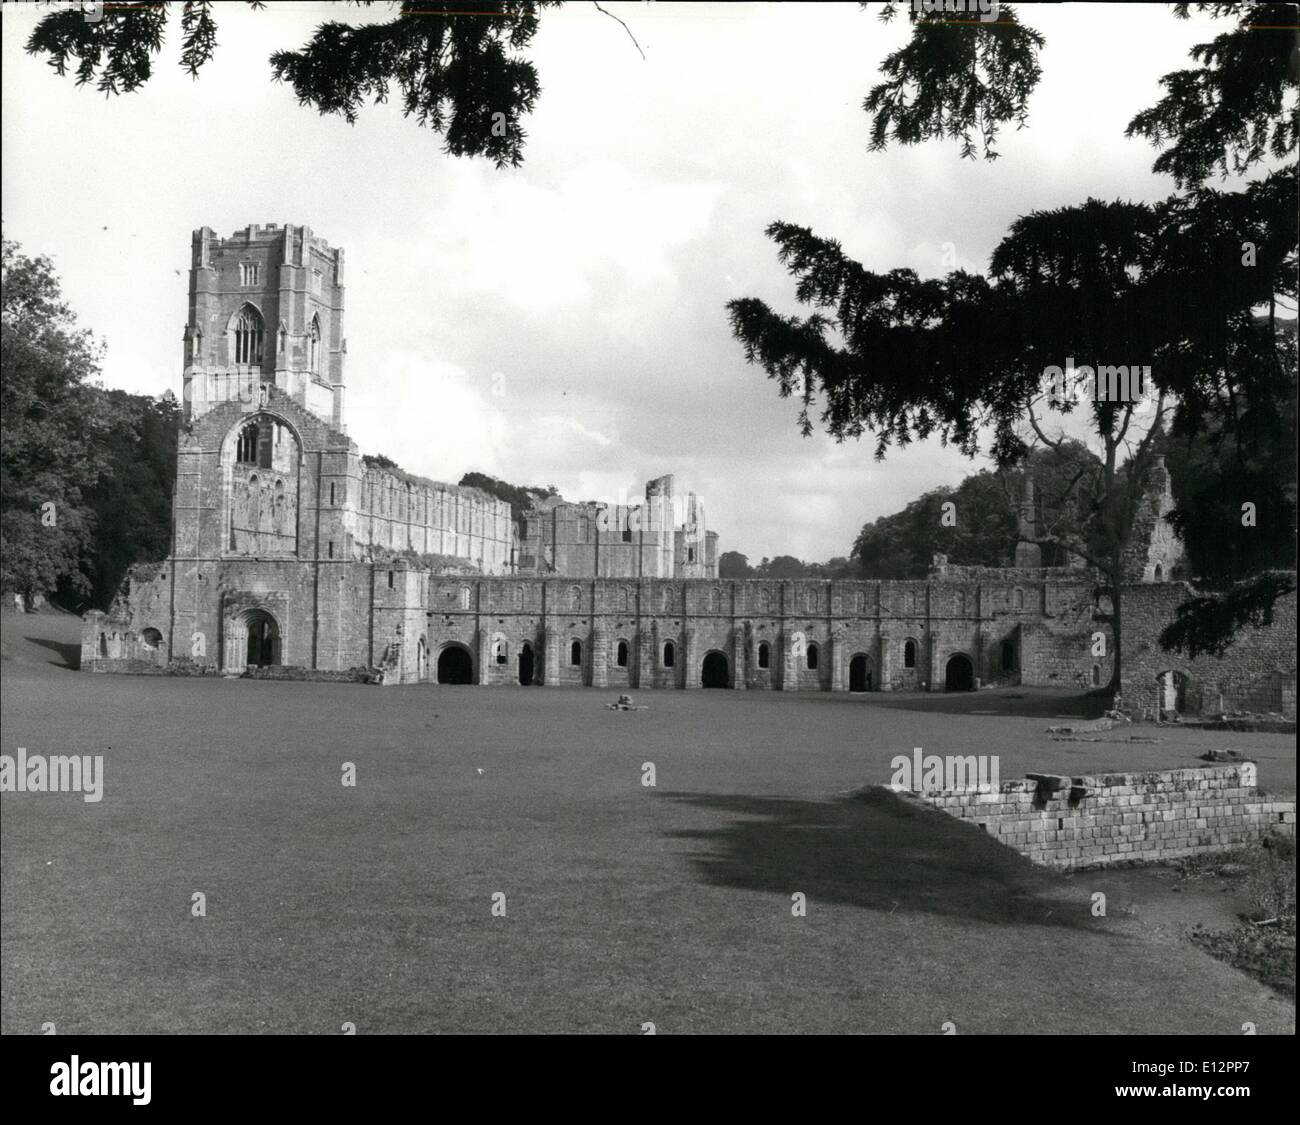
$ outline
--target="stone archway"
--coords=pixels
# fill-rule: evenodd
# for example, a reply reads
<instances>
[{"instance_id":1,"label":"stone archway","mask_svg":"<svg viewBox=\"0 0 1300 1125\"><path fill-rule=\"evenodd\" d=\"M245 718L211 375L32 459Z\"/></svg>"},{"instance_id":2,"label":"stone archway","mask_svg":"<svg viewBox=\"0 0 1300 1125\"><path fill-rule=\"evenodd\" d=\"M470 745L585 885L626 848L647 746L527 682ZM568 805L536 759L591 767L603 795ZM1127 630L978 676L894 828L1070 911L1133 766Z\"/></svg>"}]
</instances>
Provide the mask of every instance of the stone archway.
<instances>
[{"instance_id":1,"label":"stone archway","mask_svg":"<svg viewBox=\"0 0 1300 1125\"><path fill-rule=\"evenodd\" d=\"M849 666L849 691L856 693L868 692L874 690L874 667L871 659L866 653L857 653L852 656Z\"/></svg>"},{"instance_id":2,"label":"stone archway","mask_svg":"<svg viewBox=\"0 0 1300 1125\"><path fill-rule=\"evenodd\" d=\"M459 685L472 684L474 681L472 656L467 648L459 644L448 644L439 654L437 664L437 680L438 684Z\"/></svg>"},{"instance_id":3,"label":"stone archway","mask_svg":"<svg viewBox=\"0 0 1300 1125\"><path fill-rule=\"evenodd\" d=\"M1158 694L1158 713L1162 716L1168 714L1182 714L1192 710L1190 696L1191 681L1187 675L1175 670L1166 670L1157 675Z\"/></svg>"},{"instance_id":4,"label":"stone archway","mask_svg":"<svg viewBox=\"0 0 1300 1125\"><path fill-rule=\"evenodd\" d=\"M262 667L280 664L280 637L278 624L273 616L265 610L255 609L247 612L241 620L246 636L244 647L246 665Z\"/></svg>"},{"instance_id":5,"label":"stone archway","mask_svg":"<svg viewBox=\"0 0 1300 1125\"><path fill-rule=\"evenodd\" d=\"M529 642L523 642L520 647L518 657L518 682L522 685L532 685L534 681L534 656L532 646Z\"/></svg>"},{"instance_id":6,"label":"stone archway","mask_svg":"<svg viewBox=\"0 0 1300 1125\"><path fill-rule=\"evenodd\" d=\"M974 669L971 659L964 654L958 653L951 656L947 663L945 671L945 691L974 691Z\"/></svg>"},{"instance_id":7,"label":"stone archway","mask_svg":"<svg viewBox=\"0 0 1300 1125\"><path fill-rule=\"evenodd\" d=\"M701 687L706 688L730 688L729 662L722 652L714 650L706 654L702 663L701 678Z\"/></svg>"}]
</instances>

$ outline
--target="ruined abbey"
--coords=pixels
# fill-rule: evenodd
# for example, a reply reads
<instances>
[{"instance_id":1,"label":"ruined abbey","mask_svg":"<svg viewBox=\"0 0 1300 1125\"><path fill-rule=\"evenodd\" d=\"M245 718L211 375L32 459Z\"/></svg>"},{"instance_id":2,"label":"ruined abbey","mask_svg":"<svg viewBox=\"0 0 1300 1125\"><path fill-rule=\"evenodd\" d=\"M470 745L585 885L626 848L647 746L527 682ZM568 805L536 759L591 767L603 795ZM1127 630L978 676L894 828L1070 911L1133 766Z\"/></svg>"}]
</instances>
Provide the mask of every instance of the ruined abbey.
<instances>
[{"instance_id":1,"label":"ruined abbey","mask_svg":"<svg viewBox=\"0 0 1300 1125\"><path fill-rule=\"evenodd\" d=\"M1082 566L1044 568L1035 547L1022 544L1009 568L952 567L939 555L926 581L719 580L717 539L695 494L676 496L671 475L648 482L644 503L615 505L544 500L515 523L509 504L479 490L429 481L362 454L346 433L343 253L301 226L251 226L223 240L206 227L194 232L183 362L184 422L178 443L172 550L165 562L134 567L109 613L91 611L83 619L82 668L97 671L235 674L291 668L327 680L377 668L384 682L853 692L974 689L993 684L1103 687L1111 677L1110 627L1096 600L1094 573ZM1124 692L1130 704L1158 710L1230 704L1265 692L1294 706L1294 595L1280 608L1284 650L1269 632L1247 635L1230 659L1191 663L1161 652L1152 639L1188 588L1173 579L1181 550L1164 517L1172 505L1167 474L1160 465L1144 509L1125 591Z\"/></svg>"}]
</instances>

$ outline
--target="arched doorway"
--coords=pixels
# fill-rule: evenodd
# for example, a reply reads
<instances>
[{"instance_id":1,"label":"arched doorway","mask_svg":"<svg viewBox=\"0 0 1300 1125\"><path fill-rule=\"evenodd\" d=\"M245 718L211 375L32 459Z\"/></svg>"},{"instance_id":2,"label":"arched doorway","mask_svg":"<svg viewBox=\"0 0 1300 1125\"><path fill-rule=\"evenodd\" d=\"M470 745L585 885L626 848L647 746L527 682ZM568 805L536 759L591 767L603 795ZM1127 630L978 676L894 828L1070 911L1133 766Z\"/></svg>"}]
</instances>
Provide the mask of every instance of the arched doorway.
<instances>
[{"instance_id":1,"label":"arched doorway","mask_svg":"<svg viewBox=\"0 0 1300 1125\"><path fill-rule=\"evenodd\" d=\"M954 655L947 661L945 677L945 691L974 691L974 675L972 662L968 656L959 653Z\"/></svg>"},{"instance_id":2,"label":"arched doorway","mask_svg":"<svg viewBox=\"0 0 1300 1125\"><path fill-rule=\"evenodd\" d=\"M1189 679L1184 673L1170 670L1158 674L1158 689L1159 709L1161 713L1186 713L1189 709Z\"/></svg>"},{"instance_id":3,"label":"arched doorway","mask_svg":"<svg viewBox=\"0 0 1300 1125\"><path fill-rule=\"evenodd\" d=\"M247 631L246 664L261 667L279 664L280 650L280 640L278 626L274 618L264 610L253 610L246 615L244 621Z\"/></svg>"},{"instance_id":4,"label":"arched doorway","mask_svg":"<svg viewBox=\"0 0 1300 1125\"><path fill-rule=\"evenodd\" d=\"M423 637L418 639L417 648L417 682L424 682L428 676L428 661L427 646Z\"/></svg>"},{"instance_id":5,"label":"arched doorway","mask_svg":"<svg viewBox=\"0 0 1300 1125\"><path fill-rule=\"evenodd\" d=\"M874 689L874 670L870 659L865 653L858 653L851 658L849 669L849 692L868 692Z\"/></svg>"},{"instance_id":6,"label":"arched doorway","mask_svg":"<svg viewBox=\"0 0 1300 1125\"><path fill-rule=\"evenodd\" d=\"M460 685L473 683L472 659L468 650L462 646L454 644L448 646L439 654L437 666L437 683L442 684Z\"/></svg>"},{"instance_id":7,"label":"arched doorway","mask_svg":"<svg viewBox=\"0 0 1300 1125\"><path fill-rule=\"evenodd\" d=\"M534 657L532 648L530 643L524 642L520 647L518 658L518 682L522 685L532 685L534 676Z\"/></svg>"},{"instance_id":8,"label":"arched doorway","mask_svg":"<svg viewBox=\"0 0 1300 1125\"><path fill-rule=\"evenodd\" d=\"M720 652L715 651L707 653L703 660L701 682L703 688L726 688L730 687L729 676L729 666L726 656Z\"/></svg>"}]
</instances>

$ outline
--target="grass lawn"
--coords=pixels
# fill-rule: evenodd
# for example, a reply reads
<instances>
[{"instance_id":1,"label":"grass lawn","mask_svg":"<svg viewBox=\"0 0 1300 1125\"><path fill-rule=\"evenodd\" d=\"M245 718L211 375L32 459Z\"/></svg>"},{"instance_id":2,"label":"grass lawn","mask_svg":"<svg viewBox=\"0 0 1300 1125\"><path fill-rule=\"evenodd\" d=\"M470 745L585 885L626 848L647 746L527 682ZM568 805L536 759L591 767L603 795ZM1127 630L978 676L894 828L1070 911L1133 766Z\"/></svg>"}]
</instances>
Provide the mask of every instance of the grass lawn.
<instances>
[{"instance_id":1,"label":"grass lawn","mask_svg":"<svg viewBox=\"0 0 1300 1125\"><path fill-rule=\"evenodd\" d=\"M661 1032L936 1032L950 1019L960 1033L1139 1032L1292 1032L1293 1006L1281 996L1130 911L1093 919L1089 895L1119 885L1120 874L1064 876L1043 870L942 814L910 809L886 795L851 800L848 790L889 778L889 758L921 745L928 753L1000 753L1003 780L1033 769L1066 772L1187 766L1208 746L1231 746L1257 754L1264 787L1294 792L1294 736L1184 731L1155 746L1050 741L1043 731L1055 718L1081 714L1081 700L1031 690L947 698L637 691L646 712L607 712L615 691L361 686L87 675L67 668L80 623L67 617L3 617L2 752L104 754L105 798L95 805L74 794L4 794L0 829L0 1032L123 1032L338 1033L346 1020L360 1032L638 1032L649 1021ZM357 787L340 785L342 762L357 764ZM207 917L190 917L192 893L206 894ZM793 893L807 895L807 917L791 915ZM641 785L644 762L654 762L657 786ZM505 893L506 916L491 915L493 893Z\"/></svg>"}]
</instances>

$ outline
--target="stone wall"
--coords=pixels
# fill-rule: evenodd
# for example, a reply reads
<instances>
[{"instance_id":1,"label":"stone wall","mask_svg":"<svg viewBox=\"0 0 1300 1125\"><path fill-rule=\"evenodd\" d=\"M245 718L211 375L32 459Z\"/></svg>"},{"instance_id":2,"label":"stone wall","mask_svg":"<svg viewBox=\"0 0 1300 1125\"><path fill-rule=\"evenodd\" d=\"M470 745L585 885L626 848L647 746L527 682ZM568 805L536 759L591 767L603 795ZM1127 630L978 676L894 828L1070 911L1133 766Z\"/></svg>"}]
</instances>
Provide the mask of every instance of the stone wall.
<instances>
[{"instance_id":1,"label":"stone wall","mask_svg":"<svg viewBox=\"0 0 1300 1125\"><path fill-rule=\"evenodd\" d=\"M1031 774L1025 779L1000 784L920 793L901 792L958 819L970 822L1040 865L1069 868L1093 867L1134 860L1151 861L1227 850L1259 839L1270 832L1295 835L1295 801L1278 801L1258 792L1256 764L1250 763L1157 772L1074 777Z\"/></svg>"},{"instance_id":2,"label":"stone wall","mask_svg":"<svg viewBox=\"0 0 1300 1125\"><path fill-rule=\"evenodd\" d=\"M1193 588L1182 582L1124 587L1121 605L1123 618L1121 668L1125 709L1152 719L1173 709L1188 714L1216 714L1224 710L1276 710L1290 718L1295 718L1296 644L1297 617L1295 592L1276 601L1273 624L1267 628L1244 627L1221 658L1205 655L1192 660L1159 647L1158 633L1175 618L1176 606L1194 595ZM1182 678L1171 686L1171 673Z\"/></svg>"}]
</instances>

